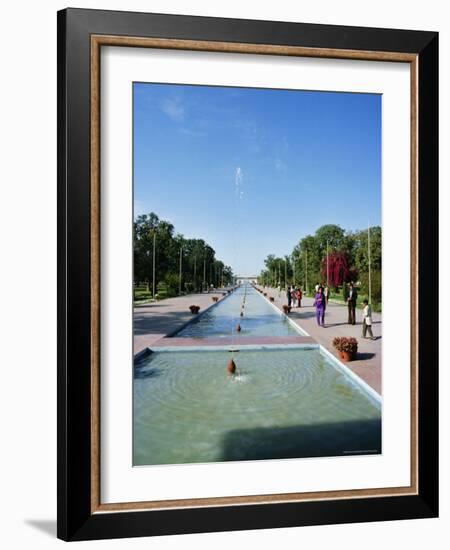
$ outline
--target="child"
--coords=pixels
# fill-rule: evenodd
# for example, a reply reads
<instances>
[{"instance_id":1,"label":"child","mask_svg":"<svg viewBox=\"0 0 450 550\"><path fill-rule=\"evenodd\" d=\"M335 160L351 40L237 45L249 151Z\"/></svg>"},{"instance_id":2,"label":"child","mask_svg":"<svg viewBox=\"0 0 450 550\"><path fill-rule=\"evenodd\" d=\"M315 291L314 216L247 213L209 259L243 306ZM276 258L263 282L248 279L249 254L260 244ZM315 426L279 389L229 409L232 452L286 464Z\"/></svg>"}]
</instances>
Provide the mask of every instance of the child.
<instances>
[{"instance_id":1,"label":"child","mask_svg":"<svg viewBox=\"0 0 450 550\"><path fill-rule=\"evenodd\" d=\"M363 302L363 314L362 337L366 339L366 334L367 332L372 340L375 339L372 332L372 321L371 314L372 316L371 307L366 298Z\"/></svg>"}]
</instances>

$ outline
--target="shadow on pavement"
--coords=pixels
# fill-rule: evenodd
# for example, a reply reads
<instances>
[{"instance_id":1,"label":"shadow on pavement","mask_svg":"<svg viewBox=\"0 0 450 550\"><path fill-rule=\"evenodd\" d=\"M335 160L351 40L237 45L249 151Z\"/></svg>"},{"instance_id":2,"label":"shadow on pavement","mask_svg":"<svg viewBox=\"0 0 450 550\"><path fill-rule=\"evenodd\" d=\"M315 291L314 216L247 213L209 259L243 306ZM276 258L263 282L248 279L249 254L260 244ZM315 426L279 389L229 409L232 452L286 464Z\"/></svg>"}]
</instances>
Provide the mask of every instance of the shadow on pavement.
<instances>
[{"instance_id":1,"label":"shadow on pavement","mask_svg":"<svg viewBox=\"0 0 450 550\"><path fill-rule=\"evenodd\" d=\"M358 361L361 360L367 360L372 359L376 355L375 353L363 352L362 353L358 352L355 359Z\"/></svg>"},{"instance_id":2,"label":"shadow on pavement","mask_svg":"<svg viewBox=\"0 0 450 550\"><path fill-rule=\"evenodd\" d=\"M288 316L294 319L302 319L311 318L315 317L315 312L302 312L295 310L291 310L291 312Z\"/></svg>"}]
</instances>

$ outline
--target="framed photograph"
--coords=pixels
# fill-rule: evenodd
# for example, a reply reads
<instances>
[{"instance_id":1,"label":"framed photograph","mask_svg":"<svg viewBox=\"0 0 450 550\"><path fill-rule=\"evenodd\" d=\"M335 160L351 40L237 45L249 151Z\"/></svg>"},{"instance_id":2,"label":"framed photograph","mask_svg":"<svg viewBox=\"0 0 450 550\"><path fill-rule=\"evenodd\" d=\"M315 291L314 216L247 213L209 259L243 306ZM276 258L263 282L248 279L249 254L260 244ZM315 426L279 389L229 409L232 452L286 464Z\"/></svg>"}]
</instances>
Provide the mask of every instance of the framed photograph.
<instances>
[{"instance_id":1,"label":"framed photograph","mask_svg":"<svg viewBox=\"0 0 450 550\"><path fill-rule=\"evenodd\" d=\"M433 517L438 515L438 302L436 298L438 243L438 34L431 32L75 9L58 12L58 535L64 541Z\"/></svg>"}]
</instances>

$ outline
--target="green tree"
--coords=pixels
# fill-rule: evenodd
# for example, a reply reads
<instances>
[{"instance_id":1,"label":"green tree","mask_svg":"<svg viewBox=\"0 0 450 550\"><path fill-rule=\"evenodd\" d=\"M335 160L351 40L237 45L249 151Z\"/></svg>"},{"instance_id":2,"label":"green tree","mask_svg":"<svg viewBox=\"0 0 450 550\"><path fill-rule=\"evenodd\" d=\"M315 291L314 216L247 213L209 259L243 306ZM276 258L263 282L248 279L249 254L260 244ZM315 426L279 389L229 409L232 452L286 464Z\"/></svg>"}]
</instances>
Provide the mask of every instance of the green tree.
<instances>
[{"instance_id":1,"label":"green tree","mask_svg":"<svg viewBox=\"0 0 450 550\"><path fill-rule=\"evenodd\" d=\"M174 226L166 220L160 220L154 212L147 215L138 216L134 224L134 237L133 241L134 255L134 279L136 283L148 281L153 287L153 262L155 258L155 287L161 296L177 295L180 289L180 253L181 255L181 289L194 290L200 290L203 284L217 286L219 279L223 278L224 284L230 284L233 278L232 269L216 258L214 249L202 239L186 239L182 234L176 234Z\"/></svg>"},{"instance_id":2,"label":"green tree","mask_svg":"<svg viewBox=\"0 0 450 550\"><path fill-rule=\"evenodd\" d=\"M371 301L374 306L378 311L382 300L382 275L380 271L371 271ZM362 274L360 278L361 286L361 292L365 298L369 299L369 279L368 272Z\"/></svg>"},{"instance_id":3,"label":"green tree","mask_svg":"<svg viewBox=\"0 0 450 550\"><path fill-rule=\"evenodd\" d=\"M304 288L312 289L315 283L324 281L326 270L323 265L326 263L327 241L329 257L335 255L340 258L345 255L347 266L341 275L334 277L334 284L344 278L355 281L364 276L368 271L368 243L367 230L351 231L345 232L339 225L330 224L319 227L314 235L307 235L299 240L288 258L280 258L271 253L265 260L265 268L260 272L259 280L273 286L284 282L284 265L288 260L288 285L293 279L293 274L295 266L295 283ZM371 245L371 269L374 274L379 271L381 275L382 231L378 225L370 229ZM376 291L378 296L381 291L381 276L380 274L380 292ZM374 281L378 276L374 275Z\"/></svg>"},{"instance_id":4,"label":"green tree","mask_svg":"<svg viewBox=\"0 0 450 550\"><path fill-rule=\"evenodd\" d=\"M142 215L137 218L134 224L134 276L136 282L145 280L149 281L153 281L153 245L155 237L155 287L162 280L167 272L173 270L175 260L173 256L174 252L174 226L170 223L164 220L160 220L156 214L151 213L148 215Z\"/></svg>"},{"instance_id":5,"label":"green tree","mask_svg":"<svg viewBox=\"0 0 450 550\"><path fill-rule=\"evenodd\" d=\"M321 258L326 254L327 242L329 250L338 251L343 250L345 243L345 231L340 226L332 224L327 224L318 228L314 236L316 249Z\"/></svg>"},{"instance_id":6,"label":"green tree","mask_svg":"<svg viewBox=\"0 0 450 550\"><path fill-rule=\"evenodd\" d=\"M368 229L356 232L354 237L356 243L354 253L354 264L359 273L363 273L368 272L369 259L368 246ZM382 230L380 226L370 227L370 254L371 268L375 271L381 271L382 267Z\"/></svg>"}]
</instances>

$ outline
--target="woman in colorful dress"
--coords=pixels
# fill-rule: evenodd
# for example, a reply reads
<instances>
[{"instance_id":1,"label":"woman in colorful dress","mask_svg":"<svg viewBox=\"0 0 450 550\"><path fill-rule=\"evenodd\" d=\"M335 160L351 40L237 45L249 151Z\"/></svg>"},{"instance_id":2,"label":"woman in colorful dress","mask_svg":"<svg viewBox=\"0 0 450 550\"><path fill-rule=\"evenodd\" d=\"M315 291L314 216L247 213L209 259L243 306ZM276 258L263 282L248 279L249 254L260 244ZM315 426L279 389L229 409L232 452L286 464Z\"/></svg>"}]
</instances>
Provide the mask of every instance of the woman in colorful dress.
<instances>
[{"instance_id":1,"label":"woman in colorful dress","mask_svg":"<svg viewBox=\"0 0 450 550\"><path fill-rule=\"evenodd\" d=\"M315 296L314 304L316 308L316 319L318 325L324 327L324 322L326 306L326 300L322 286L319 286L318 290Z\"/></svg>"}]
</instances>

